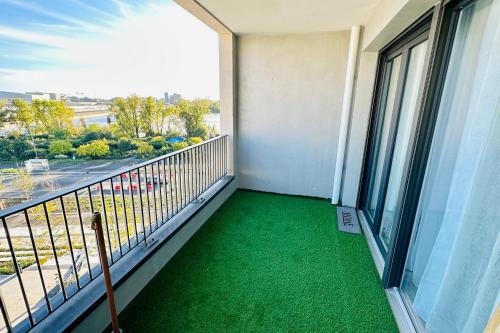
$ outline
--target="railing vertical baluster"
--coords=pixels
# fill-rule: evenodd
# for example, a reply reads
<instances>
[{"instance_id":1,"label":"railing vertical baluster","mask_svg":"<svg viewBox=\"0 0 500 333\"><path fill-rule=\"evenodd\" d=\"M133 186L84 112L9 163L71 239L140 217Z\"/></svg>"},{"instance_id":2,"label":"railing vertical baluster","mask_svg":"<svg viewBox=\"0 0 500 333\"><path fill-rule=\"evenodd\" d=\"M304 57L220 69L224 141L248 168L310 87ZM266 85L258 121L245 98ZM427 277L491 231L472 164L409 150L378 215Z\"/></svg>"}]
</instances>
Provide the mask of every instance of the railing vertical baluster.
<instances>
[{"instance_id":1,"label":"railing vertical baluster","mask_svg":"<svg viewBox=\"0 0 500 333\"><path fill-rule=\"evenodd\" d=\"M194 161L195 168L194 166L195 184L195 197L198 198L199 196L199 147L195 147L194 150Z\"/></svg>"},{"instance_id":2,"label":"railing vertical baluster","mask_svg":"<svg viewBox=\"0 0 500 333\"><path fill-rule=\"evenodd\" d=\"M214 157L214 141L212 141L209 143L210 151L210 158L209 163L210 169L209 167L210 177L210 184L212 184L214 180L214 170L213 165L214 165L213 161Z\"/></svg>"},{"instance_id":3,"label":"railing vertical baluster","mask_svg":"<svg viewBox=\"0 0 500 333\"><path fill-rule=\"evenodd\" d=\"M185 186L185 195L186 197L185 202L185 206L186 206L190 203L189 184L188 165L189 167L188 151L184 151L183 154L184 158L183 169L183 174Z\"/></svg>"},{"instance_id":4,"label":"railing vertical baluster","mask_svg":"<svg viewBox=\"0 0 500 333\"><path fill-rule=\"evenodd\" d=\"M227 136L225 136L224 139L224 176L227 175L228 171L228 149Z\"/></svg>"},{"instance_id":5,"label":"railing vertical baluster","mask_svg":"<svg viewBox=\"0 0 500 333\"><path fill-rule=\"evenodd\" d=\"M221 158L220 162L221 170L221 178L224 177L224 145L224 138L225 137L221 138Z\"/></svg>"},{"instance_id":6,"label":"railing vertical baluster","mask_svg":"<svg viewBox=\"0 0 500 333\"><path fill-rule=\"evenodd\" d=\"M219 179L222 178L222 138L220 138L218 142L219 144L219 161L218 159L217 163L219 166Z\"/></svg>"},{"instance_id":7,"label":"railing vertical baluster","mask_svg":"<svg viewBox=\"0 0 500 333\"><path fill-rule=\"evenodd\" d=\"M116 204L115 189L115 185L113 181L113 177L110 178L111 191L111 195L112 199L111 201L114 214L114 219L116 231L116 236L117 234L119 248L120 256L121 257L123 256L121 238L120 230L118 222L118 217Z\"/></svg>"},{"instance_id":8,"label":"railing vertical baluster","mask_svg":"<svg viewBox=\"0 0 500 333\"><path fill-rule=\"evenodd\" d=\"M34 322L31 311L22 279L20 270L18 264L14 249L10 235L5 218L6 217L2 217L2 222L9 248L12 257L13 263L14 268L17 276L23 299L31 326L34 326Z\"/></svg>"},{"instance_id":9,"label":"railing vertical baluster","mask_svg":"<svg viewBox=\"0 0 500 333\"><path fill-rule=\"evenodd\" d=\"M94 205L90 186L88 186L87 189L89 198L90 208L90 212L93 213L94 211ZM97 238L94 232L95 245L96 244L97 246ZM95 276L99 276L101 272L100 272Z\"/></svg>"},{"instance_id":10,"label":"railing vertical baluster","mask_svg":"<svg viewBox=\"0 0 500 333\"><path fill-rule=\"evenodd\" d=\"M149 228L150 235L152 232L152 224L151 209L149 193L148 179L147 166L145 166L144 169L144 173L146 192L146 202L148 214Z\"/></svg>"},{"instance_id":11,"label":"railing vertical baluster","mask_svg":"<svg viewBox=\"0 0 500 333\"><path fill-rule=\"evenodd\" d=\"M188 201L188 187L186 179L186 168L187 162L186 153L184 150L181 154L182 158L182 178L184 185L184 192L183 190L184 196L184 203L183 208L186 207L189 202Z\"/></svg>"},{"instance_id":12,"label":"railing vertical baluster","mask_svg":"<svg viewBox=\"0 0 500 333\"><path fill-rule=\"evenodd\" d=\"M209 143L206 143L204 147L205 147L205 181L204 192L208 189L209 185Z\"/></svg>"},{"instance_id":13,"label":"railing vertical baluster","mask_svg":"<svg viewBox=\"0 0 500 333\"><path fill-rule=\"evenodd\" d=\"M200 151L199 162L200 160L200 195L204 192L205 180L205 163L204 159L205 155L204 156L205 146L203 145L199 147Z\"/></svg>"},{"instance_id":14,"label":"railing vertical baluster","mask_svg":"<svg viewBox=\"0 0 500 333\"><path fill-rule=\"evenodd\" d=\"M127 212L127 208L125 200L125 193L124 195L125 190L123 181L123 177L124 173L119 175L120 183L120 187L122 204L124 221L125 225L126 235L127 237L128 251L126 252L130 251L131 247L130 240L130 236L128 223Z\"/></svg>"},{"instance_id":15,"label":"railing vertical baluster","mask_svg":"<svg viewBox=\"0 0 500 333\"><path fill-rule=\"evenodd\" d=\"M163 224L164 220L163 200L162 191L162 187L163 181L161 176L160 167L160 161L157 161L156 165L157 173L157 177L158 191L160 208L161 220L161 224Z\"/></svg>"},{"instance_id":16,"label":"railing vertical baluster","mask_svg":"<svg viewBox=\"0 0 500 333\"><path fill-rule=\"evenodd\" d=\"M54 241L51 225L49 216L48 211L46 206L46 202L44 202L43 205L44 212L46 220L49 233L49 237L51 242L54 258L55 261L61 288L63 295L64 300L66 301L67 299L66 291L64 285L64 283L60 269L59 262L58 260L56 247Z\"/></svg>"},{"instance_id":17,"label":"railing vertical baluster","mask_svg":"<svg viewBox=\"0 0 500 333\"><path fill-rule=\"evenodd\" d=\"M217 181L218 179L218 140L217 140L215 141L214 142L214 155L213 162L214 176L214 180Z\"/></svg>"},{"instance_id":18,"label":"railing vertical baluster","mask_svg":"<svg viewBox=\"0 0 500 333\"><path fill-rule=\"evenodd\" d=\"M109 227L107 217L107 213L103 188L103 183L99 181L100 193L101 201L103 212L106 229L108 239L108 243L111 261L114 264L114 260L112 246L112 242L110 236Z\"/></svg>"},{"instance_id":19,"label":"railing vertical baluster","mask_svg":"<svg viewBox=\"0 0 500 333\"><path fill-rule=\"evenodd\" d=\"M172 162L172 158L170 156L168 159L168 172L169 176L170 194L171 212L172 216L176 215L175 214L174 201L173 189L172 170L171 166Z\"/></svg>"},{"instance_id":20,"label":"railing vertical baluster","mask_svg":"<svg viewBox=\"0 0 500 333\"><path fill-rule=\"evenodd\" d=\"M206 176L206 181L204 191L205 191L209 188L210 178L210 156L210 146L208 142L207 142L205 146L206 150L206 160L205 164Z\"/></svg>"},{"instance_id":21,"label":"railing vertical baluster","mask_svg":"<svg viewBox=\"0 0 500 333\"><path fill-rule=\"evenodd\" d=\"M151 174L152 172L151 178L151 184L152 188L153 200L154 206L153 204L155 215L155 225L157 230L158 228L158 212L156 199L155 180L154 167L154 163L152 163L150 164L151 168Z\"/></svg>"},{"instance_id":22,"label":"railing vertical baluster","mask_svg":"<svg viewBox=\"0 0 500 333\"><path fill-rule=\"evenodd\" d=\"M181 187L179 175L180 175L180 157L179 155L175 155L174 161L175 175L175 191L176 205L177 207L175 212L176 214L180 211L179 204L183 205L182 204L182 194L180 189Z\"/></svg>"},{"instance_id":23,"label":"railing vertical baluster","mask_svg":"<svg viewBox=\"0 0 500 333\"><path fill-rule=\"evenodd\" d=\"M130 171L128 172L129 186L129 197L131 198L132 212L133 217L134 229L136 240L136 246L139 242L139 241L137 229L137 223L135 206L135 202L133 192L132 176Z\"/></svg>"},{"instance_id":24,"label":"railing vertical baluster","mask_svg":"<svg viewBox=\"0 0 500 333\"><path fill-rule=\"evenodd\" d=\"M83 242L87 265L89 273L89 276L90 280L93 280L93 275L91 269L88 252L88 250L85 233L84 229L82 216L78 193L79 192L75 191L75 198L78 216L79 217L80 227L82 235L82 240Z\"/></svg>"},{"instance_id":25,"label":"railing vertical baluster","mask_svg":"<svg viewBox=\"0 0 500 333\"><path fill-rule=\"evenodd\" d=\"M179 160L178 158L179 165L178 163L179 171L179 182L180 202L180 210L182 210L184 206L185 198L185 187L183 181L183 157L182 153L179 153Z\"/></svg>"},{"instance_id":26,"label":"railing vertical baluster","mask_svg":"<svg viewBox=\"0 0 500 333\"><path fill-rule=\"evenodd\" d=\"M34 255L41 283L49 315L52 311L52 310L48 297L47 288L46 290L45 280L43 276L41 265L39 260L38 253L34 239L33 232L30 223L31 223L28 214L27 210L25 208L24 212L25 220L28 228L31 244L33 248Z\"/></svg>"},{"instance_id":27,"label":"railing vertical baluster","mask_svg":"<svg viewBox=\"0 0 500 333\"><path fill-rule=\"evenodd\" d=\"M197 146L198 152L198 195L199 197L202 193L203 181L203 160L202 158L203 148L204 147L200 146L198 148Z\"/></svg>"},{"instance_id":28,"label":"railing vertical baluster","mask_svg":"<svg viewBox=\"0 0 500 333\"><path fill-rule=\"evenodd\" d=\"M166 169L165 165L166 161L166 159L164 159L162 160L163 178L164 196L165 202L166 220L167 222L170 217L168 198L168 185Z\"/></svg>"},{"instance_id":29,"label":"railing vertical baluster","mask_svg":"<svg viewBox=\"0 0 500 333\"><path fill-rule=\"evenodd\" d=\"M68 239L68 243L70 252L70 255L76 280L77 284L77 289L79 290L81 289L75 260L72 243L68 224L67 217L65 210L65 206L64 201L62 196L59 197L60 200L61 208L63 215L64 224L65 224L66 235Z\"/></svg>"},{"instance_id":30,"label":"railing vertical baluster","mask_svg":"<svg viewBox=\"0 0 500 333\"><path fill-rule=\"evenodd\" d=\"M143 201L142 196L141 178L140 175L140 168L138 168L137 171L137 178L139 194L139 201L140 205L142 229L143 233L143 238L146 243L146 233L144 217Z\"/></svg>"},{"instance_id":31,"label":"railing vertical baluster","mask_svg":"<svg viewBox=\"0 0 500 333\"><path fill-rule=\"evenodd\" d=\"M194 151L195 150L191 149L189 151L189 166L188 171L189 169L190 187L190 201L192 202L194 199L194 163L193 161Z\"/></svg>"},{"instance_id":32,"label":"railing vertical baluster","mask_svg":"<svg viewBox=\"0 0 500 333\"><path fill-rule=\"evenodd\" d=\"M219 159L218 160L219 152L219 140L215 140L217 141L214 141L214 168L215 180L216 182L219 178L219 167L218 163Z\"/></svg>"}]
</instances>

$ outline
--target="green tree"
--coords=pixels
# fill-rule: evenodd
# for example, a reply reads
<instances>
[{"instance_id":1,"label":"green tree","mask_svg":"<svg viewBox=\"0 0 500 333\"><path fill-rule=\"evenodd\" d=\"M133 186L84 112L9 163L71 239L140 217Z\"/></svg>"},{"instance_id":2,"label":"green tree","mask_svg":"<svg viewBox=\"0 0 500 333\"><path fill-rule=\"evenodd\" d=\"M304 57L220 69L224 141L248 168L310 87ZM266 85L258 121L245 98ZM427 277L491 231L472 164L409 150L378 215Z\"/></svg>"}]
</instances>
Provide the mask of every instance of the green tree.
<instances>
[{"instance_id":1,"label":"green tree","mask_svg":"<svg viewBox=\"0 0 500 333\"><path fill-rule=\"evenodd\" d=\"M141 117L142 109L141 104L141 99L136 95L131 95L126 99L120 98L116 98L110 106L110 111L114 116L117 124L121 131L129 136L138 138L143 124Z\"/></svg>"},{"instance_id":2,"label":"green tree","mask_svg":"<svg viewBox=\"0 0 500 333\"><path fill-rule=\"evenodd\" d=\"M203 139L199 137L191 137L187 139L187 141L189 145L193 145L198 144L203 142Z\"/></svg>"},{"instance_id":3,"label":"green tree","mask_svg":"<svg viewBox=\"0 0 500 333\"><path fill-rule=\"evenodd\" d=\"M210 112L210 101L205 99L197 99L190 102L186 100L181 100L176 104L179 113L179 117L182 119L185 130L188 137L199 137L206 138L206 127L204 117L206 114Z\"/></svg>"},{"instance_id":4,"label":"green tree","mask_svg":"<svg viewBox=\"0 0 500 333\"><path fill-rule=\"evenodd\" d=\"M141 114L141 130L145 133L151 135L153 132L153 118L158 112L156 109L161 106L157 104L157 103L153 97L150 96L141 101L141 111L140 109Z\"/></svg>"},{"instance_id":5,"label":"green tree","mask_svg":"<svg viewBox=\"0 0 500 333\"><path fill-rule=\"evenodd\" d=\"M212 113L220 113L220 101L211 101L211 103L210 108Z\"/></svg>"},{"instance_id":6,"label":"green tree","mask_svg":"<svg viewBox=\"0 0 500 333\"><path fill-rule=\"evenodd\" d=\"M189 146L188 143L183 141L184 142L176 142L172 144L172 147L174 151L186 148Z\"/></svg>"},{"instance_id":7,"label":"green tree","mask_svg":"<svg viewBox=\"0 0 500 333\"><path fill-rule=\"evenodd\" d=\"M55 140L50 143L48 151L53 155L62 155L67 154L71 152L73 147L72 146L71 142L67 140Z\"/></svg>"},{"instance_id":8,"label":"green tree","mask_svg":"<svg viewBox=\"0 0 500 333\"><path fill-rule=\"evenodd\" d=\"M6 106L6 101L2 100L0 100L0 129L8 123L9 117L9 111Z\"/></svg>"},{"instance_id":9,"label":"green tree","mask_svg":"<svg viewBox=\"0 0 500 333\"><path fill-rule=\"evenodd\" d=\"M9 112L9 117L11 122L17 126L18 128L23 129L29 134L31 134L35 123L34 113L33 113L30 105L28 102L18 98L12 99L11 106Z\"/></svg>"},{"instance_id":10,"label":"green tree","mask_svg":"<svg viewBox=\"0 0 500 333\"><path fill-rule=\"evenodd\" d=\"M36 128L36 132L52 134L59 130L63 131L72 129L72 122L74 115L74 110L66 106L65 102L61 101L56 101L36 100L31 103L31 111L32 111Z\"/></svg>"},{"instance_id":11,"label":"green tree","mask_svg":"<svg viewBox=\"0 0 500 333\"><path fill-rule=\"evenodd\" d=\"M137 142L136 144L137 148L136 150L139 156L147 156L153 153L154 148L153 147L153 146L145 142Z\"/></svg>"},{"instance_id":12,"label":"green tree","mask_svg":"<svg viewBox=\"0 0 500 333\"><path fill-rule=\"evenodd\" d=\"M77 148L76 153L78 156L96 158L107 156L109 153L109 146L106 140L96 140L87 144L81 145L81 146Z\"/></svg>"},{"instance_id":13,"label":"green tree","mask_svg":"<svg viewBox=\"0 0 500 333\"><path fill-rule=\"evenodd\" d=\"M22 160L25 158L25 154L26 152L31 150L32 149L32 145L26 141L17 139L12 141L12 151L14 156L16 160Z\"/></svg>"}]
</instances>

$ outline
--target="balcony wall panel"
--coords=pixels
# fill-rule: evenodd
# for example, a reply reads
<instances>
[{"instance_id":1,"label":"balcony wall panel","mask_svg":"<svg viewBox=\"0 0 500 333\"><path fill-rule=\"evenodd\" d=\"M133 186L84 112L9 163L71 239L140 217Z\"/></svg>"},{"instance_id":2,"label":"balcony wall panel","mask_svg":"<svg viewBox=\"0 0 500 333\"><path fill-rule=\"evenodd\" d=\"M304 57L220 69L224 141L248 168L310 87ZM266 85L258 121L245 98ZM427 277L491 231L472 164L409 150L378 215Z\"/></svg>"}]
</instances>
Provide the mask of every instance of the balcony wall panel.
<instances>
[{"instance_id":1,"label":"balcony wall panel","mask_svg":"<svg viewBox=\"0 0 500 333\"><path fill-rule=\"evenodd\" d=\"M238 170L239 184L241 188L288 194L313 196L326 198L331 196L345 76L348 54L349 32L342 32L287 35L243 35L238 38L238 87L239 91L238 124Z\"/></svg>"}]
</instances>

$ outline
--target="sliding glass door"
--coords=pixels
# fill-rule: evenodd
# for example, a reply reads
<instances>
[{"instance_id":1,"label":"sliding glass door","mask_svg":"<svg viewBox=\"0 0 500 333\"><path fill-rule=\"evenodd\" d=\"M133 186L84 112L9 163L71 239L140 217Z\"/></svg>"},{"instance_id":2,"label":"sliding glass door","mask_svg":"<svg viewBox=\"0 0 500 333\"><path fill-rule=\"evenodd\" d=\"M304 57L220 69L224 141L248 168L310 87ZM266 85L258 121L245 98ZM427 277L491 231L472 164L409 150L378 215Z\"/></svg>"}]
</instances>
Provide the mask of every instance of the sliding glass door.
<instances>
[{"instance_id":1,"label":"sliding glass door","mask_svg":"<svg viewBox=\"0 0 500 333\"><path fill-rule=\"evenodd\" d=\"M396 89L400 71L402 54L397 54L396 56L385 63L384 80L379 113L380 119L374 140L374 145L373 166L370 171L370 180L368 192L368 200L367 211L374 220L381 184L384 159L387 153L387 148L389 137L390 124L393 117L394 105L396 93Z\"/></svg>"},{"instance_id":2,"label":"sliding glass door","mask_svg":"<svg viewBox=\"0 0 500 333\"><path fill-rule=\"evenodd\" d=\"M434 129L410 244L401 285L403 298L414 316L416 324L428 332L482 332L500 306L500 0L480 0L457 7L454 34Z\"/></svg>"},{"instance_id":3,"label":"sliding glass door","mask_svg":"<svg viewBox=\"0 0 500 333\"><path fill-rule=\"evenodd\" d=\"M428 29L429 23L425 22L402 39L399 43L383 52L381 58L380 82L376 92L376 103L372 118L370 138L370 144L364 178L363 205L364 211L383 253L387 253L390 245L390 237L401 203L400 196L405 180L408 168L407 162L413 143L415 127L418 117L418 106L427 48Z\"/></svg>"}]
</instances>

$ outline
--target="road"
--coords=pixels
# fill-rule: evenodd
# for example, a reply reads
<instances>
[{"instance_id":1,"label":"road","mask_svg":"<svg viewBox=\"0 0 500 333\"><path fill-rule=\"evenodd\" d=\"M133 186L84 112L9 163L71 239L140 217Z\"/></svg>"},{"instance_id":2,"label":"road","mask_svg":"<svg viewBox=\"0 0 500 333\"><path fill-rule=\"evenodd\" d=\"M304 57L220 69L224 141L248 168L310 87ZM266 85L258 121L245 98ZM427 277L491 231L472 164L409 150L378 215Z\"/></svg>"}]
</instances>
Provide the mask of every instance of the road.
<instances>
[{"instance_id":1,"label":"road","mask_svg":"<svg viewBox=\"0 0 500 333\"><path fill-rule=\"evenodd\" d=\"M32 199L38 197L57 188L62 189L67 186L82 182L97 176L111 173L123 167L130 166L140 163L141 160L130 158L126 159L118 160L73 161L59 161L50 164L50 170L42 172L38 171L32 175L36 184L36 188L31 195ZM24 195L17 187L14 180L15 175L9 174L4 174L4 187L0 193L0 199L18 199L23 200ZM2 164L0 169L12 168L16 168L16 164Z\"/></svg>"}]
</instances>

